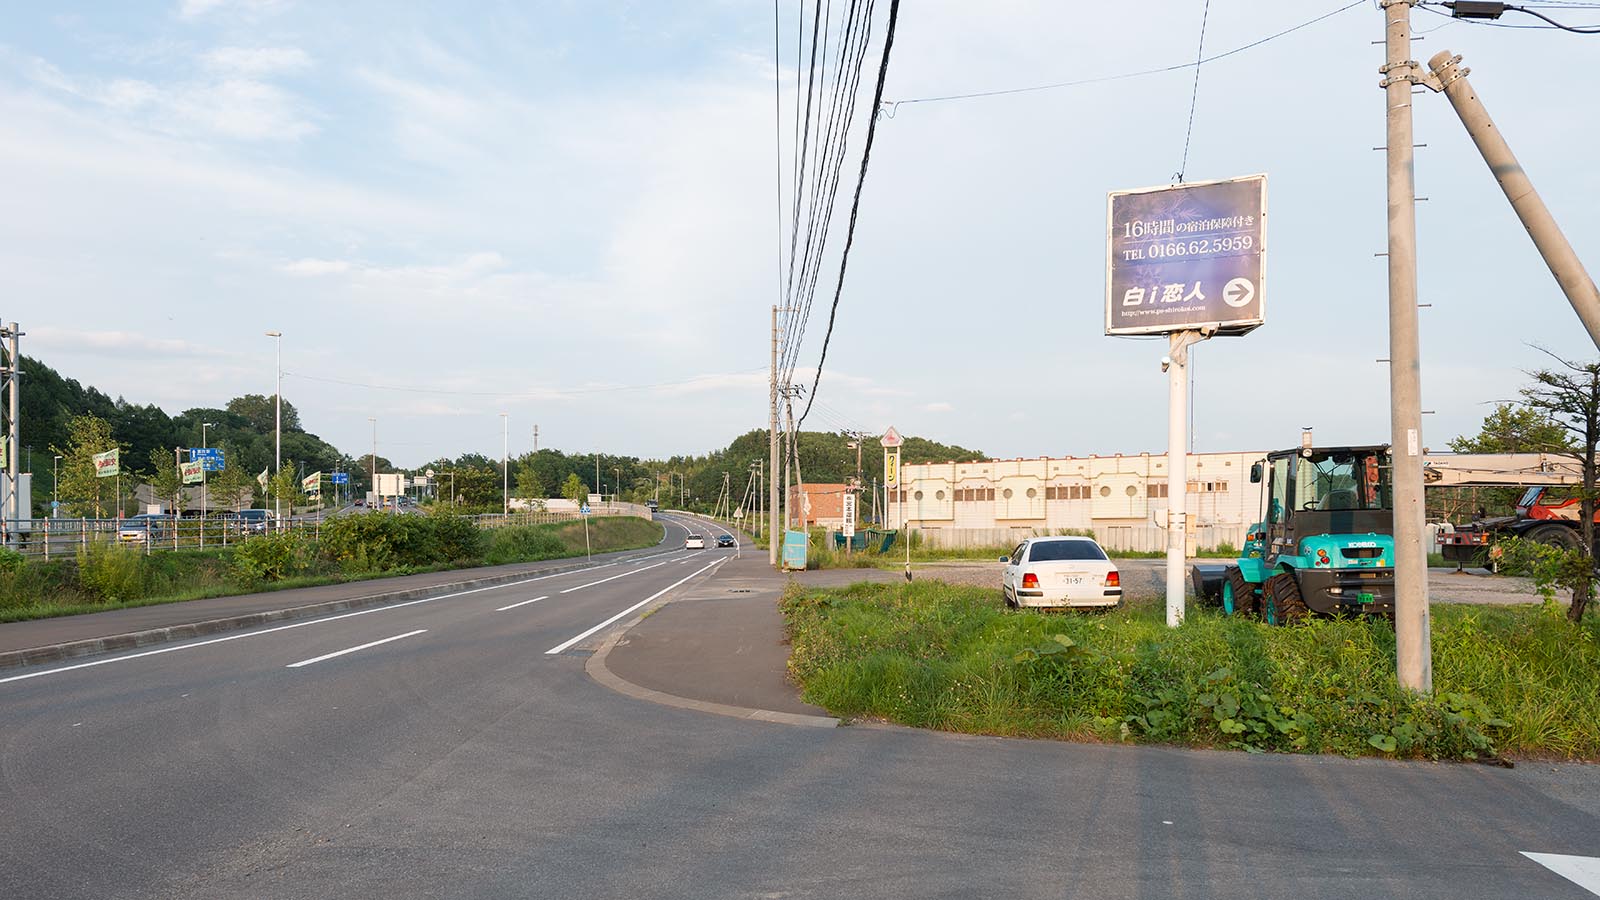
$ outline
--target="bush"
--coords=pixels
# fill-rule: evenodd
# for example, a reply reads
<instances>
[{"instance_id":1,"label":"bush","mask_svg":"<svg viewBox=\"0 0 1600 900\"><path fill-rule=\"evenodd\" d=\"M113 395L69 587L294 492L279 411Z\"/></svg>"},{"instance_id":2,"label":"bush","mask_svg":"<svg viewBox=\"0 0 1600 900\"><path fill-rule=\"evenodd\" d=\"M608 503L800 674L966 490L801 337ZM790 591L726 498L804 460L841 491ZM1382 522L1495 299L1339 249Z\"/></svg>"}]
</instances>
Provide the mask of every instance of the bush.
<instances>
[{"instance_id":1,"label":"bush","mask_svg":"<svg viewBox=\"0 0 1600 900\"><path fill-rule=\"evenodd\" d=\"M1578 627L1540 608L1434 607L1435 696L1421 697L1398 687L1393 630L1382 619L1314 620L1296 627L1275 627L1197 609L1177 629L1168 629L1157 607L1132 607L1099 615L1009 613L994 590L922 582L902 585L863 584L836 590L792 589L782 602L793 647L790 666L809 700L839 715L879 717L909 725L966 732L1225 747L1256 751L1318 752L1463 759L1510 752L1600 758L1600 697L1592 689L1592 674L1600 665L1600 627L1589 621Z\"/></svg>"},{"instance_id":2,"label":"bush","mask_svg":"<svg viewBox=\"0 0 1600 900\"><path fill-rule=\"evenodd\" d=\"M508 526L494 529L489 535L485 561L491 565L497 565L553 558L564 555L567 551L566 544L548 528L540 526Z\"/></svg>"},{"instance_id":3,"label":"bush","mask_svg":"<svg viewBox=\"0 0 1600 900\"><path fill-rule=\"evenodd\" d=\"M78 581L87 593L103 601L116 601L138 599L146 594L146 575L145 558L138 549L112 544L93 544L77 552Z\"/></svg>"},{"instance_id":4,"label":"bush","mask_svg":"<svg viewBox=\"0 0 1600 900\"><path fill-rule=\"evenodd\" d=\"M248 584L275 581L308 572L314 565L316 550L312 542L296 530L250 537L233 548L232 568L238 578Z\"/></svg>"},{"instance_id":5,"label":"bush","mask_svg":"<svg viewBox=\"0 0 1600 900\"><path fill-rule=\"evenodd\" d=\"M476 562L483 558L487 543L484 532L469 518L462 516L450 516L440 515L421 518L411 517L414 521L426 523L426 530L431 531L429 553L436 562Z\"/></svg>"}]
</instances>

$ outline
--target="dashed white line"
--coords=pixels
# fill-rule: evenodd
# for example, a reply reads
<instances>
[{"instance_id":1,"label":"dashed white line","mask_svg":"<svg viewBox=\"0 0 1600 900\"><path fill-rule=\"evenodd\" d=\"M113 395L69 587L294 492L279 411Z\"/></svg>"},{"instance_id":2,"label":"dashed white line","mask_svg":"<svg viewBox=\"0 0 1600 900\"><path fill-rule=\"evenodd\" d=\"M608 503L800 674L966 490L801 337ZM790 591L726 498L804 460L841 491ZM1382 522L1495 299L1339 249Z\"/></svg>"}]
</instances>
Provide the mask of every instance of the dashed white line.
<instances>
[{"instance_id":1,"label":"dashed white line","mask_svg":"<svg viewBox=\"0 0 1600 900\"><path fill-rule=\"evenodd\" d=\"M548 599L548 596L540 596L510 604L496 609L495 611L505 611L513 609L542 600Z\"/></svg>"},{"instance_id":2,"label":"dashed white line","mask_svg":"<svg viewBox=\"0 0 1600 900\"><path fill-rule=\"evenodd\" d=\"M419 629L405 633L374 641L289 664L285 667L292 668L298 668L332 659L362 650L425 633L428 629Z\"/></svg>"},{"instance_id":3,"label":"dashed white line","mask_svg":"<svg viewBox=\"0 0 1600 900\"><path fill-rule=\"evenodd\" d=\"M667 564L667 561L625 572L603 579L559 591L563 594L569 593L591 587L644 571Z\"/></svg>"},{"instance_id":4,"label":"dashed white line","mask_svg":"<svg viewBox=\"0 0 1600 900\"><path fill-rule=\"evenodd\" d=\"M678 587L702 573L726 561L726 556L707 565L663 589L564 642L546 651L546 655L560 654L579 642L619 620L630 613L642 607Z\"/></svg>"}]
</instances>

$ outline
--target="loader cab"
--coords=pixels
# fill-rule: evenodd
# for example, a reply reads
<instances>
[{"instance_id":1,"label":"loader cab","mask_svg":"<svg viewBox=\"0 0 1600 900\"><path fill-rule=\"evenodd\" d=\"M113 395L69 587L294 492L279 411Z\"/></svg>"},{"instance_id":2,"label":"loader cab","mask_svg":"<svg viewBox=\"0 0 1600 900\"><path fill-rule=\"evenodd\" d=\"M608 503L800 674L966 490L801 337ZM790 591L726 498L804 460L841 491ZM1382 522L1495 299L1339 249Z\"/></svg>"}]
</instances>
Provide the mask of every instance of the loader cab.
<instances>
[{"instance_id":1,"label":"loader cab","mask_svg":"<svg viewBox=\"0 0 1600 900\"><path fill-rule=\"evenodd\" d=\"M1268 485L1263 493L1264 554L1269 564L1282 554L1293 554L1299 540L1316 535L1393 534L1393 506L1389 447L1380 445L1360 447L1302 448L1270 453L1263 467L1259 462L1252 470L1252 481L1265 476Z\"/></svg>"}]
</instances>

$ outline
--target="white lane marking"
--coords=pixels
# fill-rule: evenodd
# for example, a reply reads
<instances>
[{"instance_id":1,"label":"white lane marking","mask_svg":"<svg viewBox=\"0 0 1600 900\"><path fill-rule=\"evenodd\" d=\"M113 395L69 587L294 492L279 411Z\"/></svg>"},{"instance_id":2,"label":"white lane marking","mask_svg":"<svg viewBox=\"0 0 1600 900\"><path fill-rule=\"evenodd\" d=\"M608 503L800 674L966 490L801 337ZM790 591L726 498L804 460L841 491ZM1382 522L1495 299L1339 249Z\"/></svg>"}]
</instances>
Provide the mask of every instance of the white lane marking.
<instances>
[{"instance_id":1,"label":"white lane marking","mask_svg":"<svg viewBox=\"0 0 1600 900\"><path fill-rule=\"evenodd\" d=\"M1594 894L1600 897L1600 858L1569 855L1538 853L1522 851L1521 854Z\"/></svg>"},{"instance_id":2,"label":"white lane marking","mask_svg":"<svg viewBox=\"0 0 1600 900\"><path fill-rule=\"evenodd\" d=\"M601 584L667 564L667 560L662 562L625 572L603 579L559 591L563 594L572 592Z\"/></svg>"},{"instance_id":3,"label":"white lane marking","mask_svg":"<svg viewBox=\"0 0 1600 900\"><path fill-rule=\"evenodd\" d=\"M700 574L726 561L725 557L707 565L652 595L547 651L546 655L560 654L575 644L621 619L625 616L685 583Z\"/></svg>"},{"instance_id":4,"label":"white lane marking","mask_svg":"<svg viewBox=\"0 0 1600 900\"><path fill-rule=\"evenodd\" d=\"M496 609L495 611L505 611L513 609L545 599L548 599L548 596L540 596L529 599L513 603Z\"/></svg>"},{"instance_id":5,"label":"white lane marking","mask_svg":"<svg viewBox=\"0 0 1600 900\"><path fill-rule=\"evenodd\" d=\"M537 577L503 584L480 587L447 594L391 604L258 630L248 630L220 637L194 642L171 645L149 650L0 678L1 684L185 650L254 637L376 613L487 591L517 586L562 575L577 574L611 566L616 563L608 563L603 565Z\"/></svg>"},{"instance_id":6,"label":"white lane marking","mask_svg":"<svg viewBox=\"0 0 1600 900\"><path fill-rule=\"evenodd\" d=\"M298 668L335 658L362 650L425 633L428 629L418 629L406 633L382 639L289 664L285 667L292 668Z\"/></svg>"}]
</instances>

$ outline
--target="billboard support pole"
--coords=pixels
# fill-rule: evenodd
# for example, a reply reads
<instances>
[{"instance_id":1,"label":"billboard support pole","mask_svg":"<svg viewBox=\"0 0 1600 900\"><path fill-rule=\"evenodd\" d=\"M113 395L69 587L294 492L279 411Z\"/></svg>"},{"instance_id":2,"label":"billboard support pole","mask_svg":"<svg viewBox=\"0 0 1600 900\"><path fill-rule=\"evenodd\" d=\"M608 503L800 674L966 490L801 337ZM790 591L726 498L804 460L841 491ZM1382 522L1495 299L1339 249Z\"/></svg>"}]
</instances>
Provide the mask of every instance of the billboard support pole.
<instances>
[{"instance_id":1,"label":"billboard support pole","mask_svg":"<svg viewBox=\"0 0 1600 900\"><path fill-rule=\"evenodd\" d=\"M1169 628L1181 625L1185 615L1186 592L1185 572L1187 540L1186 504L1188 428L1188 348L1210 336L1201 330L1173 331L1169 336L1169 353L1162 366L1169 379L1169 441L1167 458L1168 482L1166 574L1166 621Z\"/></svg>"}]
</instances>

